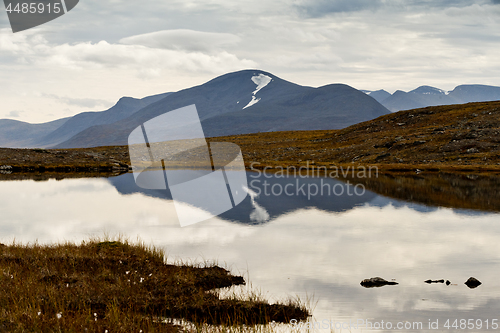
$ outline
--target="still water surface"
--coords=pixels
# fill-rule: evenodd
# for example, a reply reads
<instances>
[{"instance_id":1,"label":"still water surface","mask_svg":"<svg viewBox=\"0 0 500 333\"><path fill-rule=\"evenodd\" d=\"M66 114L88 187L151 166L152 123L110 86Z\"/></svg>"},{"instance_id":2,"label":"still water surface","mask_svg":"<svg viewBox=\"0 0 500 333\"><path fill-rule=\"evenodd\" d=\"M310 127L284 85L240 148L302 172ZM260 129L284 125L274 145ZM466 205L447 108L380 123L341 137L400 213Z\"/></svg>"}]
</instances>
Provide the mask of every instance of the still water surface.
<instances>
[{"instance_id":1,"label":"still water surface","mask_svg":"<svg viewBox=\"0 0 500 333\"><path fill-rule=\"evenodd\" d=\"M426 206L384 197L368 191L361 195L343 196L264 195L249 197L237 208L218 217L184 228L179 226L173 203L166 191L143 191L136 187L131 173L108 179L67 179L60 181L8 181L0 183L0 242L7 243L14 241L48 243L70 240L79 241L94 236L121 234L133 240L137 238L167 250L169 262L179 259L196 261L213 260L250 280L253 290L258 290L271 301L297 296L314 304L313 321L353 322L367 320L376 323L421 322L423 329L410 331L427 331L429 323L439 321L439 331L445 331L444 325L447 319L463 319L500 320L500 218L498 214ZM361 280L377 276L397 281L399 285L368 289L360 287ZM484 283L476 289L470 289L463 283L472 275ZM266 179L271 184L286 184L297 179ZM428 280L451 280L452 285L423 283ZM370 329L343 328L334 331L366 332ZM252 186L255 193L264 182L262 178ZM308 184L317 182L321 179L300 179ZM337 180L323 179L333 187Z\"/></svg>"}]
</instances>

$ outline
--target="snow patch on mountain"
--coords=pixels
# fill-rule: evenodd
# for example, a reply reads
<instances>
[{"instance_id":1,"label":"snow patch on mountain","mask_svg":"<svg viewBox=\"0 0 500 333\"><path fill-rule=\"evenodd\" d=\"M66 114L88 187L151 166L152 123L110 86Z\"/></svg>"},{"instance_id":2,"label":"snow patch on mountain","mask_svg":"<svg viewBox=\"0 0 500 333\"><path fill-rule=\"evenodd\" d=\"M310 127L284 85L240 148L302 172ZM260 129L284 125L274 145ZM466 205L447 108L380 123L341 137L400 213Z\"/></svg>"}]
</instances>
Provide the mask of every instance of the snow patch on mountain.
<instances>
[{"instance_id":1,"label":"snow patch on mountain","mask_svg":"<svg viewBox=\"0 0 500 333\"><path fill-rule=\"evenodd\" d=\"M410 93L414 93L424 95L445 95L446 92L444 90L429 86L421 86L416 89L410 92Z\"/></svg>"},{"instance_id":2,"label":"snow patch on mountain","mask_svg":"<svg viewBox=\"0 0 500 333\"><path fill-rule=\"evenodd\" d=\"M252 106L253 105L259 102L262 99L258 98L258 99L254 96L252 96L252 100L242 109L245 109Z\"/></svg>"},{"instance_id":3,"label":"snow patch on mountain","mask_svg":"<svg viewBox=\"0 0 500 333\"><path fill-rule=\"evenodd\" d=\"M268 76L261 73L261 74L253 76L251 79L257 86L256 90L252 92L252 100L242 109L245 109L257 103L261 100L260 98L256 98L255 96L258 92L269 84L272 80L272 78Z\"/></svg>"},{"instance_id":4,"label":"snow patch on mountain","mask_svg":"<svg viewBox=\"0 0 500 333\"><path fill-rule=\"evenodd\" d=\"M256 90L253 93L253 95L256 95L256 93L269 84L272 80L272 78L268 76L263 74L259 74L258 76L253 76L251 79L257 86Z\"/></svg>"}]
</instances>

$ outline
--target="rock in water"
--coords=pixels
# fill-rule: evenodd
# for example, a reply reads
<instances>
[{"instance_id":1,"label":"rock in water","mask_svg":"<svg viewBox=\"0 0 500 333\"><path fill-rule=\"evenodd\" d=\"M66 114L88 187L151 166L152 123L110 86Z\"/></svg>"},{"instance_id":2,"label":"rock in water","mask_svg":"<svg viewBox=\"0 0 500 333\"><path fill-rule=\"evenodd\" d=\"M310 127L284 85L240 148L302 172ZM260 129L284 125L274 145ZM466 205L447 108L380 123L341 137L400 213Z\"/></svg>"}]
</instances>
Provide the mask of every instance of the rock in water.
<instances>
[{"instance_id":1,"label":"rock in water","mask_svg":"<svg viewBox=\"0 0 500 333\"><path fill-rule=\"evenodd\" d=\"M363 280L360 284L362 284L360 285L366 288L381 287L387 285L396 285L399 283L395 282L391 282L379 277L376 277L372 278Z\"/></svg>"},{"instance_id":2,"label":"rock in water","mask_svg":"<svg viewBox=\"0 0 500 333\"><path fill-rule=\"evenodd\" d=\"M480 281L473 277L470 277L465 283L468 287L472 289L477 287L482 284Z\"/></svg>"}]
</instances>

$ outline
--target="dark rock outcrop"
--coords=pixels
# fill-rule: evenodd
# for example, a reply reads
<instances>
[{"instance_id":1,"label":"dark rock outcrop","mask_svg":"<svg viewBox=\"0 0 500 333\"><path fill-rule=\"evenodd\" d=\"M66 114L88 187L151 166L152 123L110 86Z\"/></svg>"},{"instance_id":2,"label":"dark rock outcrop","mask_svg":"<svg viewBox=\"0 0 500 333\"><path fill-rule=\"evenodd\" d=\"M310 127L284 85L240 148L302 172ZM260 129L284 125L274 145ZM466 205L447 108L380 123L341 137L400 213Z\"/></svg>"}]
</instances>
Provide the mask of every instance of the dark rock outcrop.
<instances>
[{"instance_id":1,"label":"dark rock outcrop","mask_svg":"<svg viewBox=\"0 0 500 333\"><path fill-rule=\"evenodd\" d=\"M483 283L480 282L480 281L473 277L470 277L465 283L468 287L472 289L476 288Z\"/></svg>"},{"instance_id":2,"label":"dark rock outcrop","mask_svg":"<svg viewBox=\"0 0 500 333\"><path fill-rule=\"evenodd\" d=\"M362 287L369 288L380 287L388 285L396 285L399 283L392 281L388 281L382 278L378 277L373 277L375 278L366 279L364 280L360 283Z\"/></svg>"}]
</instances>

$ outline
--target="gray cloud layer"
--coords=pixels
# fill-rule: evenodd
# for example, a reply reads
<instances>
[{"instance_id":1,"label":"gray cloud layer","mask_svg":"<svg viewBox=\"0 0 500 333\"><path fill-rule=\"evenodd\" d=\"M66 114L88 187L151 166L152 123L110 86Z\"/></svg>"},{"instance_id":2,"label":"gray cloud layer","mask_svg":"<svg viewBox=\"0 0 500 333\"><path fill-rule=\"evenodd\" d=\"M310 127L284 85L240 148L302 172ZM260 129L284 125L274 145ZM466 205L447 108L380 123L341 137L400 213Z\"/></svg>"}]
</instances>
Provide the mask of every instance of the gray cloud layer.
<instances>
[{"instance_id":1,"label":"gray cloud layer","mask_svg":"<svg viewBox=\"0 0 500 333\"><path fill-rule=\"evenodd\" d=\"M118 0L107 2L89 0L80 3L70 13L39 28L16 34L10 32L6 14L0 17L0 57L0 86L5 87L0 93L5 110L23 110L23 117L38 117L43 121L50 114L66 115L88 109L88 100L102 100L111 103L124 95L139 97L151 94L178 90L205 82L214 77L232 71L248 68L260 68L300 84L315 86L339 82L363 89L411 90L420 85L431 85L447 90L464 83L478 83L500 85L500 11L499 0L441 0L289 0L275 1L255 0L251 4L226 0L176 0L170 1L152 0L140 6L133 2ZM48 99L48 95L67 96L77 101Z\"/></svg>"},{"instance_id":2,"label":"gray cloud layer","mask_svg":"<svg viewBox=\"0 0 500 333\"><path fill-rule=\"evenodd\" d=\"M490 0L477 1L471 0L440 0L436 1L428 0L301 0L295 6L300 14L307 17L320 17L335 13L382 10L387 9L397 9L407 11L420 11L435 8L448 8L469 6L480 3L489 3ZM499 4L500 0L491 0L492 3Z\"/></svg>"}]
</instances>

